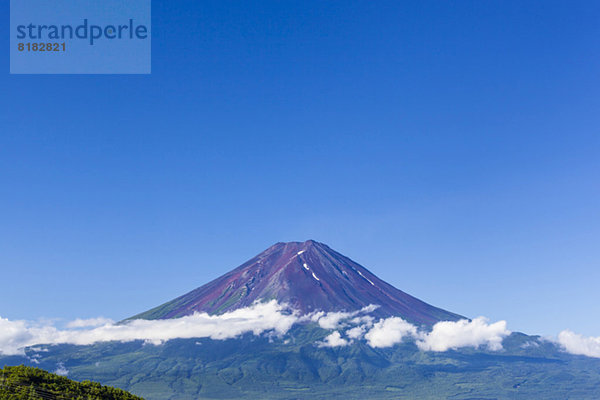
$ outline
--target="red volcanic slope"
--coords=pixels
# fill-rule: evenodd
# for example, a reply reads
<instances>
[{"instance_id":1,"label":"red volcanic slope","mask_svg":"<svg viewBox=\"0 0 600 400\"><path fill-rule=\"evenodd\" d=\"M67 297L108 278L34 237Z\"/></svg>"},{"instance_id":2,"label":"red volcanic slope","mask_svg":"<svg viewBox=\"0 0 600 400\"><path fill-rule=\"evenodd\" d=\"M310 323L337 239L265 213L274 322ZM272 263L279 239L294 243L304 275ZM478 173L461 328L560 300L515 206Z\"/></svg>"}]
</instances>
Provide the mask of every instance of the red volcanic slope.
<instances>
[{"instance_id":1,"label":"red volcanic slope","mask_svg":"<svg viewBox=\"0 0 600 400\"><path fill-rule=\"evenodd\" d=\"M131 319L163 319L180 317L197 312L217 314L252 305L257 300L265 300L276 299L281 303L285 302L304 313L320 310L327 311L353 311L372 304L380 306L373 314L380 316L399 316L413 323L431 325L442 320L457 320L464 317L432 306L393 287L380 279L365 268L323 244L310 240L305 242L277 243L237 268L222 276L182 296L160 306L135 316Z\"/></svg>"}]
</instances>

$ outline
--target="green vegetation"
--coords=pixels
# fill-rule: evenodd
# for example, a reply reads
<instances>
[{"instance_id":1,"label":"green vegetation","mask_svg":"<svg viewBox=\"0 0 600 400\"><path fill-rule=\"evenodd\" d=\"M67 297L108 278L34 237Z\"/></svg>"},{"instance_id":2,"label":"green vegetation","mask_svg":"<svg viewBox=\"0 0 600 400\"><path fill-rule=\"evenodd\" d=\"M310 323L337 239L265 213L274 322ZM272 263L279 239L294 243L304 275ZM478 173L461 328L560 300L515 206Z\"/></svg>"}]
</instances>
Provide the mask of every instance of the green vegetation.
<instances>
[{"instance_id":1,"label":"green vegetation","mask_svg":"<svg viewBox=\"0 0 600 400\"><path fill-rule=\"evenodd\" d=\"M5 400L48 400L52 399L77 400L142 400L142 398L133 395L123 390L102 385L98 383L89 381L77 382L55 374L50 373L41 369L20 365L22 366L6 367L0 371L0 399Z\"/></svg>"}]
</instances>

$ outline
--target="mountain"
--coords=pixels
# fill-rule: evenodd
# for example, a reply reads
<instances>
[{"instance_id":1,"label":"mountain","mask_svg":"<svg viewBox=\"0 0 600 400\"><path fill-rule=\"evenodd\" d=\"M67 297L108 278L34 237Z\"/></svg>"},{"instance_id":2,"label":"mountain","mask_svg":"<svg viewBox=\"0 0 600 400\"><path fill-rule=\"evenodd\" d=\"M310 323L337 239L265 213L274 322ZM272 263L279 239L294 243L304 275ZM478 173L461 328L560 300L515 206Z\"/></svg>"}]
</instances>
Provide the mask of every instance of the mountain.
<instances>
[{"instance_id":1,"label":"mountain","mask_svg":"<svg viewBox=\"0 0 600 400\"><path fill-rule=\"evenodd\" d=\"M427 304L387 284L356 263L321 243L308 241L276 244L231 272L185 295L136 317L152 319L177 318L200 310L215 314L251 305L255 301L274 299L288 303L305 313L320 309L325 311L356 310L371 304L378 304L379 320L364 323L362 333L351 337L350 320L341 321L335 328L307 318L305 323L297 323L284 333L247 331L234 336L208 336L201 328L197 336L158 340L131 340L99 341L89 345L66 344L39 344L24 349L21 354L0 357L0 365L30 365L52 371L59 370L75 380L92 380L123 389L150 400L226 399L263 399L267 400L316 399L360 400L435 399L473 400L477 399L554 400L573 399L584 400L600 398L600 359L569 354L558 344L550 340L515 332L503 338L501 348L471 343L472 336L481 337L483 327L471 329L461 335L470 343L458 342L445 350L424 350L413 335L402 337L394 345L376 345L367 336L378 329L380 338L397 335L398 330L380 330L388 325L383 318L389 315L398 316L427 326L438 320L457 320L459 316ZM184 320L169 321L134 321L126 329L150 329L156 333L172 323L179 326ZM454 333L442 329L439 340L451 340ZM98 327L94 334L102 334L121 327ZM346 341L328 346L335 334ZM392 325L405 323L397 318L390 318ZM0 374L0 399L11 398L1 396L2 378ZM228 325L219 324L219 330L226 330Z\"/></svg>"},{"instance_id":2,"label":"mountain","mask_svg":"<svg viewBox=\"0 0 600 400\"><path fill-rule=\"evenodd\" d=\"M399 316L415 324L430 326L442 320L458 320L464 317L430 305L396 288L380 279L364 267L332 249L326 245L312 240L304 242L277 243L230 272L186 294L164 304L135 316L130 319L164 319L181 317L198 312L206 312L210 314L219 314L251 305L256 301L264 301L274 299L281 303L286 303L305 314L318 310L327 311L355 311L372 304L380 306L372 314L379 317Z\"/></svg>"},{"instance_id":3,"label":"mountain","mask_svg":"<svg viewBox=\"0 0 600 400\"><path fill-rule=\"evenodd\" d=\"M284 338L249 335L227 340L195 339L175 339L160 345L150 345L142 341L122 343L106 342L88 346L60 345L28 348L23 356L0 357L0 364L29 364L51 371L62 365L71 379L99 381L103 384L118 387L150 400L230 399L301 400L397 400L404 399L427 400L433 399L478 400L506 399L583 400L599 399L600 389L600 359L567 354L554 344L539 337L515 333L503 340L503 351L467 348L440 352L422 352L410 340L388 348L372 348L361 340L348 346L333 348L322 348L314 344L330 332L308 324L295 326Z\"/></svg>"}]
</instances>

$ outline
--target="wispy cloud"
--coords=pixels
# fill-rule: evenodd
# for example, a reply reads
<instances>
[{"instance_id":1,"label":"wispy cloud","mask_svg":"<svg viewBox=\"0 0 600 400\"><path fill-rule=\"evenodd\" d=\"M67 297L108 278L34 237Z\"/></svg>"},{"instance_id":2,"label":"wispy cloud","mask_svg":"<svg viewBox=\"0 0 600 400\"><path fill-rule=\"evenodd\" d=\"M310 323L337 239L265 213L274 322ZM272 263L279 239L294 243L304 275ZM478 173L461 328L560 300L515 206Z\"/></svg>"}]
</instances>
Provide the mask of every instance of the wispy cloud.
<instances>
[{"instance_id":1,"label":"wispy cloud","mask_svg":"<svg viewBox=\"0 0 600 400\"><path fill-rule=\"evenodd\" d=\"M24 348L41 344L64 344L89 345L97 342L112 341L124 342L138 340L159 344L175 338L210 338L216 340L234 338L247 333L258 335L269 332L282 336L296 323L312 322L331 332L322 340L314 344L320 347L337 347L346 346L358 340L364 340L369 345L376 348L390 347L407 340L414 341L420 350L441 352L464 347L483 348L495 351L502 349L502 341L510 332L505 321L492 323L482 317L471 320L445 321L435 324L431 330L423 330L399 317L384 318L377 321L369 313L375 310L378 306L369 306L355 312L319 312L303 315L274 300L219 315L200 313L176 319L160 320L135 320L122 324L116 324L107 318L77 319L67 324L65 329L56 328L52 321L33 323L25 321L11 321L0 317L0 354L9 355L24 354ZM557 342L566 352L600 358L600 337L585 337L567 330L559 334Z\"/></svg>"},{"instance_id":2,"label":"wispy cloud","mask_svg":"<svg viewBox=\"0 0 600 400\"><path fill-rule=\"evenodd\" d=\"M600 337L587 337L573 332L569 330L563 330L558 336L558 343L562 346L564 350L572 354L579 355L584 355L590 357L600 358Z\"/></svg>"},{"instance_id":3,"label":"wispy cloud","mask_svg":"<svg viewBox=\"0 0 600 400\"><path fill-rule=\"evenodd\" d=\"M67 376L69 372L67 368L61 363L59 363L56 370L54 372L55 374L63 376Z\"/></svg>"},{"instance_id":4,"label":"wispy cloud","mask_svg":"<svg viewBox=\"0 0 600 400\"><path fill-rule=\"evenodd\" d=\"M247 333L259 335L267 331L272 331L278 334L285 334L300 318L297 313L292 312L284 305L280 305L275 300L265 303L259 303L247 308L240 309L217 316L200 313L176 319L162 320L136 320L117 325L108 322L101 326L85 329L69 329L61 330L51 325L39 326L22 321L10 321L0 317L0 353L7 355L23 354L23 348L37 344L57 344L66 343L80 345L86 345L106 341L119 341L123 342L141 340L156 344L176 338L197 338L228 339ZM70 326L81 327L83 323L77 322Z\"/></svg>"},{"instance_id":5,"label":"wispy cloud","mask_svg":"<svg viewBox=\"0 0 600 400\"><path fill-rule=\"evenodd\" d=\"M327 313L320 311L310 315L310 319L317 322L322 329L336 329L341 327L342 322L352 318L354 323L357 321L364 321L364 317L369 321L373 318L369 316L355 317L360 314L367 314L377 309L379 306L371 304L359 310L351 312L331 312Z\"/></svg>"}]
</instances>

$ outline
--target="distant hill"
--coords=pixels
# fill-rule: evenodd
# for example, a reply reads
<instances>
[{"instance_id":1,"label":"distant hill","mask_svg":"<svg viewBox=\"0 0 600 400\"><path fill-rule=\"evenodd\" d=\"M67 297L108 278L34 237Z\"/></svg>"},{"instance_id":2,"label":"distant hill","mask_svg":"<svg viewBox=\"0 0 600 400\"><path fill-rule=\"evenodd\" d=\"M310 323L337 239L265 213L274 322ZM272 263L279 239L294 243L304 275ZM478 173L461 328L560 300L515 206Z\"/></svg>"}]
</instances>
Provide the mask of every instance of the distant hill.
<instances>
[{"instance_id":1,"label":"distant hill","mask_svg":"<svg viewBox=\"0 0 600 400\"><path fill-rule=\"evenodd\" d=\"M52 370L62 363L69 371L69 376L76 380L93 379L108 385L120 387L150 400L193 400L198 399L257 400L434 400L441 399L464 400L538 400L595 400L600 398L600 359L569 355L555 345L538 337L515 333L503 340L503 351L467 348L438 352L421 352L413 341L405 341L389 348L372 348L363 341L357 341L347 346L331 348L317 346L330 332L314 324L296 326L283 338L247 334L236 339L221 340L201 339L176 339L157 346L138 341L125 343L107 342L88 346L60 345L27 349L24 356L0 357L0 363L30 363L33 358L43 369Z\"/></svg>"},{"instance_id":2,"label":"distant hill","mask_svg":"<svg viewBox=\"0 0 600 400\"><path fill-rule=\"evenodd\" d=\"M304 314L319 310L326 311L354 311L370 305L379 306L372 314L379 317L398 316L414 324L431 326L437 322L445 320L455 321L465 317L430 305L400 290L380 279L366 268L324 244L311 240L303 242L277 243L230 272L182 296L155 308L132 317L131 319L166 319L180 317L198 312L206 312L210 314L219 314L252 305L256 301L276 300L290 305Z\"/></svg>"},{"instance_id":3,"label":"distant hill","mask_svg":"<svg viewBox=\"0 0 600 400\"><path fill-rule=\"evenodd\" d=\"M41 369L20 365L22 366L4 367L0 372L0 399L15 400L48 400L57 399L114 400L144 400L140 397L135 396L123 390L88 381L77 382Z\"/></svg>"}]
</instances>

